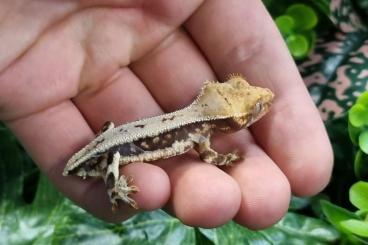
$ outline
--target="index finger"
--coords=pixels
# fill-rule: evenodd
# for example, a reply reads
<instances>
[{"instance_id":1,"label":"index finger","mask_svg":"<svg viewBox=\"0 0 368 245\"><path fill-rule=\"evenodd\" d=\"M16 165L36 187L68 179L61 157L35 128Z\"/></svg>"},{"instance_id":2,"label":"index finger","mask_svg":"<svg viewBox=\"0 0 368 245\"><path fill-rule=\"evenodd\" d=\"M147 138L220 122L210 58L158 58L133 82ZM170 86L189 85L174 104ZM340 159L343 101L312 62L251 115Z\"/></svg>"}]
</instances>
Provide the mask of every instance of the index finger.
<instances>
[{"instance_id":1,"label":"index finger","mask_svg":"<svg viewBox=\"0 0 368 245\"><path fill-rule=\"evenodd\" d=\"M232 0L226 1L215 0L206 2L186 23L186 28L204 53L219 77L224 77L227 73L238 72L244 74L248 80L255 84L270 88L276 94L276 100L270 113L252 128L254 136L258 142L278 165L289 179L293 192L299 195L311 195L321 190L328 182L331 173L332 163L332 150L324 126L292 59L289 54L282 38L261 1L255 0Z\"/></svg>"}]
</instances>

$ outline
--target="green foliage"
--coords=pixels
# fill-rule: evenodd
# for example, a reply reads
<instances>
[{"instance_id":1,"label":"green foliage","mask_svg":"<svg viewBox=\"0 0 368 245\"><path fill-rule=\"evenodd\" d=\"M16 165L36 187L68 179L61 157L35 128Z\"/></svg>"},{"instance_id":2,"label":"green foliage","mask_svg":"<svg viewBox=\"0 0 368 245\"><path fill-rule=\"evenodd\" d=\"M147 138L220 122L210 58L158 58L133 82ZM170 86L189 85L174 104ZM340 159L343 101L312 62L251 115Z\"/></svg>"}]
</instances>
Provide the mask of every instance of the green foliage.
<instances>
[{"instance_id":1,"label":"green foliage","mask_svg":"<svg viewBox=\"0 0 368 245\"><path fill-rule=\"evenodd\" d=\"M351 108L348 113L349 119L348 129L350 137L353 143L359 147L356 154L354 163L355 167L355 173L358 178L363 178L367 176L368 170L368 163L367 159L368 149L368 90L359 96L355 104Z\"/></svg>"},{"instance_id":2,"label":"green foliage","mask_svg":"<svg viewBox=\"0 0 368 245\"><path fill-rule=\"evenodd\" d=\"M321 201L322 209L327 218L337 229L343 233L347 233L347 231L341 224L342 221L358 219L360 218L354 213L349 211L348 210L333 204L331 202L327 201L323 200L325 201Z\"/></svg>"},{"instance_id":3,"label":"green foliage","mask_svg":"<svg viewBox=\"0 0 368 245\"><path fill-rule=\"evenodd\" d=\"M313 29L317 24L318 22L318 18L316 13L312 8L307 5L299 3L300 4L294 4L288 7L286 11L286 15L290 16L294 21L295 25L295 29L301 31L305 30L304 31Z\"/></svg>"},{"instance_id":4,"label":"green foliage","mask_svg":"<svg viewBox=\"0 0 368 245\"><path fill-rule=\"evenodd\" d=\"M285 35L290 35L295 27L295 23L294 18L290 17L292 16L284 15L280 15L282 16L278 16L275 20L275 22L277 26L278 27L280 32Z\"/></svg>"},{"instance_id":5,"label":"green foliage","mask_svg":"<svg viewBox=\"0 0 368 245\"><path fill-rule=\"evenodd\" d=\"M352 212L345 208L333 204L327 201L322 201L321 203L323 212L328 220L342 235L342 241L349 244L368 244L368 182L359 181L351 186L349 193L349 201L358 209L356 212ZM368 126L368 92L363 92L358 98L355 104L351 108L348 113L348 122L346 123L351 141L358 148L356 152L354 164L354 172L359 179L368 176Z\"/></svg>"},{"instance_id":6,"label":"green foliage","mask_svg":"<svg viewBox=\"0 0 368 245\"><path fill-rule=\"evenodd\" d=\"M352 212L345 208L338 206L327 201L321 201L322 209L327 219L342 235L341 242L349 244L368 244L368 182L361 181L352 185L349 191L349 201L358 209L356 212ZM355 155L354 168L355 176L362 179L368 177L368 156L366 153L368 149L368 122L367 118L368 114L368 92L363 92L358 98L356 102L349 111L347 120L340 121L347 126L349 135L351 140L357 149ZM335 153L337 160L340 158L344 161L349 161L349 156L347 159L344 155L349 147L345 146L342 148L336 150L342 152L342 156ZM346 181L346 165L344 171L342 182ZM342 141L348 142L348 140L345 136ZM336 137L337 132L335 127L334 133ZM344 128L340 128L339 131L342 132ZM336 138L332 137L330 138L333 140ZM336 120L333 121L336 125Z\"/></svg>"},{"instance_id":7,"label":"green foliage","mask_svg":"<svg viewBox=\"0 0 368 245\"><path fill-rule=\"evenodd\" d=\"M326 224L321 220L316 219L293 213L288 213L283 219L271 228L261 231L254 231L246 230L242 227L232 222L229 224L218 229L200 229L207 238L216 245L229 244L328 244L336 241L339 235L334 229L326 229Z\"/></svg>"},{"instance_id":8,"label":"green foliage","mask_svg":"<svg viewBox=\"0 0 368 245\"><path fill-rule=\"evenodd\" d=\"M367 179L368 175L368 155L364 153L360 150L357 150L355 157L354 164L354 172L357 178L360 179Z\"/></svg>"},{"instance_id":9,"label":"green foliage","mask_svg":"<svg viewBox=\"0 0 368 245\"><path fill-rule=\"evenodd\" d=\"M368 182L363 182L361 181L354 184L350 189L349 194L349 198L351 202L358 210L354 213L344 208L335 205L327 201L322 201L321 203L323 211L327 218L329 222L335 226L343 235L343 239L349 243L360 244L368 244Z\"/></svg>"},{"instance_id":10,"label":"green foliage","mask_svg":"<svg viewBox=\"0 0 368 245\"><path fill-rule=\"evenodd\" d=\"M329 225L321 220L294 213L289 213L281 221L271 228L260 231L251 231L233 222L215 229L199 229L183 225L178 219L172 217L161 210L152 212L142 213L120 224L112 224L106 223L92 216L73 204L59 193L43 174L40 178L33 178L35 188L28 188L24 183L31 184L26 179L38 169L28 166L29 164L23 156L24 152L19 147L13 135L0 124L0 244L100 244L104 243L111 244L252 244L256 243L263 244L333 244L338 238L339 234ZM30 201L26 201L25 194L28 191L32 197Z\"/></svg>"},{"instance_id":11,"label":"green foliage","mask_svg":"<svg viewBox=\"0 0 368 245\"><path fill-rule=\"evenodd\" d=\"M364 221L356 220L345 220L347 221L342 221L341 224L344 228L353 234L359 236L363 237L362 238L368 238L368 227L368 222ZM359 239L364 241L366 239ZM367 243L368 241L368 239L367 239Z\"/></svg>"},{"instance_id":12,"label":"green foliage","mask_svg":"<svg viewBox=\"0 0 368 245\"><path fill-rule=\"evenodd\" d=\"M295 34L293 35L289 35L286 39L286 43L290 51L294 58L298 58L297 59L305 57L309 51L310 45L309 41L308 40L304 35L299 34Z\"/></svg>"},{"instance_id":13,"label":"green foliage","mask_svg":"<svg viewBox=\"0 0 368 245\"><path fill-rule=\"evenodd\" d=\"M279 16L274 20L285 40L290 52L295 59L300 59L305 57L309 53L311 49L314 45L315 39L315 33L313 29L316 27L318 20L317 14L310 6L303 4L293 4L286 9L285 14Z\"/></svg>"},{"instance_id":14,"label":"green foliage","mask_svg":"<svg viewBox=\"0 0 368 245\"><path fill-rule=\"evenodd\" d=\"M275 17L275 22L280 32L283 36L291 54L296 59L302 59L306 57L314 47L316 38L315 28L316 28L319 18L317 12L312 6L319 8L324 12L328 14L328 6L326 9L326 3L318 1L314 1L319 5L314 5L312 1L308 2L312 5L302 3L298 3L294 1L277 1L277 3L270 1L266 1L266 3L273 12Z\"/></svg>"},{"instance_id":15,"label":"green foliage","mask_svg":"<svg viewBox=\"0 0 368 245\"><path fill-rule=\"evenodd\" d=\"M330 0L307 0L303 1L297 0L263 0L263 2L267 8L268 10L274 18L283 14L284 14L286 10L290 5L295 4L303 3L311 6L324 16L329 17L331 13L330 8ZM365 1L367 0L362 0Z\"/></svg>"},{"instance_id":16,"label":"green foliage","mask_svg":"<svg viewBox=\"0 0 368 245\"><path fill-rule=\"evenodd\" d=\"M361 210L368 210L368 182L359 181L352 186L349 193L350 200L355 207Z\"/></svg>"},{"instance_id":17,"label":"green foliage","mask_svg":"<svg viewBox=\"0 0 368 245\"><path fill-rule=\"evenodd\" d=\"M359 136L359 141L358 139L360 149L365 153L368 154L368 130L365 130L361 132Z\"/></svg>"},{"instance_id":18,"label":"green foliage","mask_svg":"<svg viewBox=\"0 0 368 245\"><path fill-rule=\"evenodd\" d=\"M357 103L350 109L349 114L349 120L352 126L359 128L365 125L368 121L368 116L367 118L368 111L366 107L364 105Z\"/></svg>"},{"instance_id":19,"label":"green foliage","mask_svg":"<svg viewBox=\"0 0 368 245\"><path fill-rule=\"evenodd\" d=\"M368 83L366 72L368 58L366 53L368 32L366 20L367 16L359 0L331 1L331 11L329 11L330 1L317 1L302 1L306 4L311 3L327 16L333 25L327 32L320 32L319 26L325 22L320 15L316 31L318 35L318 41L312 53L303 63L299 62L299 68L309 88L310 93L319 109L324 120L333 147L335 159L334 163L333 176L329 185L323 193L329 198L321 202L322 210L327 219L341 234L340 244L368 244L367 235L368 211L366 207L367 192L366 188L367 182L360 182L353 184L358 180L368 180L368 157L366 153L368 149L368 96L366 90ZM360 94L360 98L355 98ZM349 210L357 210L353 212Z\"/></svg>"},{"instance_id":20,"label":"green foliage","mask_svg":"<svg viewBox=\"0 0 368 245\"><path fill-rule=\"evenodd\" d=\"M356 212L352 212L342 207L333 204L327 201L321 201L322 209L328 220L337 230L341 232L343 241L349 244L368 244L368 182L359 181L351 186L349 193L349 201L358 209ZM354 145L358 148L355 156L354 167L355 174L359 178L363 178L363 176L368 176L368 154L367 156L368 148L368 92L363 92L358 98L356 102L349 111L347 124L350 138Z\"/></svg>"}]
</instances>

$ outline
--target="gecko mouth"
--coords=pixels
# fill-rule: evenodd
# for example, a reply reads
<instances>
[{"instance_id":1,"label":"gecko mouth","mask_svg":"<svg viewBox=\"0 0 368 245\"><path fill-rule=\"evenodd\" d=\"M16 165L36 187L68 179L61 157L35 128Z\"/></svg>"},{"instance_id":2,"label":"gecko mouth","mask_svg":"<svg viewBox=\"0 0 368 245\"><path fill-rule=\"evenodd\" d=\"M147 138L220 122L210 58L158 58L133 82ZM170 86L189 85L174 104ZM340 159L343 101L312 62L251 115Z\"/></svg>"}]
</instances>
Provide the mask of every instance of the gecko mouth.
<instances>
[{"instance_id":1,"label":"gecko mouth","mask_svg":"<svg viewBox=\"0 0 368 245\"><path fill-rule=\"evenodd\" d=\"M104 156L96 156L98 157L94 157L83 162L76 167L72 169L66 170L68 169L64 169L63 174L63 176L73 175L82 176L87 175L85 174L97 168L98 165L101 164L104 159Z\"/></svg>"},{"instance_id":2,"label":"gecko mouth","mask_svg":"<svg viewBox=\"0 0 368 245\"><path fill-rule=\"evenodd\" d=\"M246 125L246 127L248 127L252 125L252 124L256 122L260 119L268 112L271 105L271 102L259 102L261 103L257 103L252 114L251 113L251 117Z\"/></svg>"}]
</instances>

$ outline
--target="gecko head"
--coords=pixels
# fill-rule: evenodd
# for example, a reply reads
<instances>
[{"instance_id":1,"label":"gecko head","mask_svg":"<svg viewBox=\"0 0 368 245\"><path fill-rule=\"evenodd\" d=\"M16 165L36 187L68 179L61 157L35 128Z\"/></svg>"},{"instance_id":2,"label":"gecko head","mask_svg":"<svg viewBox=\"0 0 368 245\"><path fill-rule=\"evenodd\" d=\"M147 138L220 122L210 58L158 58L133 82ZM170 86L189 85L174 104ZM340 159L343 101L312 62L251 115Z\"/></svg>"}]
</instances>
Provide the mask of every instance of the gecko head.
<instances>
[{"instance_id":1,"label":"gecko head","mask_svg":"<svg viewBox=\"0 0 368 245\"><path fill-rule=\"evenodd\" d=\"M196 102L200 107L204 108L202 112L203 115L214 118L226 118L230 120L232 124L232 127L239 128L248 127L259 119L268 112L273 100L274 96L271 90L264 88L250 85L243 77L238 75L234 76L231 76L226 82L222 83L211 82L206 84Z\"/></svg>"},{"instance_id":2,"label":"gecko head","mask_svg":"<svg viewBox=\"0 0 368 245\"><path fill-rule=\"evenodd\" d=\"M273 101L274 95L271 90L270 90L266 88L256 87L252 87L252 89L256 91L257 95L248 102L244 103L249 103L248 107L249 107L248 113L246 116L246 122L244 123L244 127L248 127L249 126L260 119L261 118L269 111Z\"/></svg>"},{"instance_id":3,"label":"gecko head","mask_svg":"<svg viewBox=\"0 0 368 245\"><path fill-rule=\"evenodd\" d=\"M98 143L98 138L97 138L80 150L69 159L64 169L63 174L65 176L70 175L74 175L79 176L84 178L88 176L96 176L96 174L104 168L104 164L106 159L105 154L97 153L96 150L96 145L97 147L96 140Z\"/></svg>"},{"instance_id":4,"label":"gecko head","mask_svg":"<svg viewBox=\"0 0 368 245\"><path fill-rule=\"evenodd\" d=\"M71 175L75 175L80 176L84 178L88 176L100 176L101 172L106 170L106 161L107 157L106 150L109 146L104 148L105 140L107 138L111 138L111 135L113 135L114 123L109 121L102 126L102 127L96 138L83 148L81 149L70 158L65 167L63 173L64 176Z\"/></svg>"},{"instance_id":5,"label":"gecko head","mask_svg":"<svg viewBox=\"0 0 368 245\"><path fill-rule=\"evenodd\" d=\"M271 90L265 88L253 86L249 86L244 89L242 93L238 94L233 100L233 108L234 116L231 118L233 122L239 128L243 128L248 127L257 121L265 115L269 110L272 104L274 96Z\"/></svg>"}]
</instances>

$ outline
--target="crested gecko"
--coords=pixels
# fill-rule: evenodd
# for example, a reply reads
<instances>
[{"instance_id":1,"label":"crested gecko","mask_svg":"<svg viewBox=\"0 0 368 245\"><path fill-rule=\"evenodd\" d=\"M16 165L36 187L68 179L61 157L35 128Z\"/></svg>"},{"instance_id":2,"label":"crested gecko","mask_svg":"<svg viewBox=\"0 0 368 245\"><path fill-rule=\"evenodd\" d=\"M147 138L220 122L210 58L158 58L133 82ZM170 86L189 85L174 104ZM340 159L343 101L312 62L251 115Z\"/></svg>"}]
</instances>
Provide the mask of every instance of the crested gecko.
<instances>
[{"instance_id":1,"label":"crested gecko","mask_svg":"<svg viewBox=\"0 0 368 245\"><path fill-rule=\"evenodd\" d=\"M106 186L108 195L113 206L113 210L117 208L119 199L137 209L137 203L131 198L130 194L137 192L138 188L131 184L132 178L119 174L120 166L139 161L150 162L155 160L167 158L182 154L194 148L197 152L202 161L219 166L227 166L241 158L236 152L221 154L211 148L210 136L216 131L225 132L233 132L249 126L262 117L270 108L274 95L269 89L249 85L241 75L230 75L228 79L222 83L215 81L206 81L199 94L192 104L182 109L169 113L128 123L115 127L112 122L106 122L96 137L90 143L73 155L67 163L63 173L64 176L71 175L76 175L83 178L90 177L102 177Z\"/></svg>"}]
</instances>

